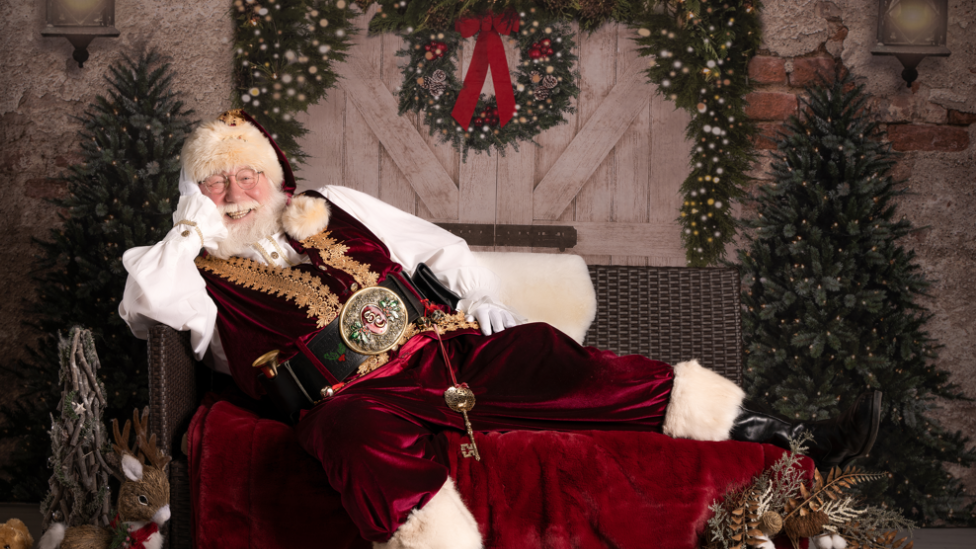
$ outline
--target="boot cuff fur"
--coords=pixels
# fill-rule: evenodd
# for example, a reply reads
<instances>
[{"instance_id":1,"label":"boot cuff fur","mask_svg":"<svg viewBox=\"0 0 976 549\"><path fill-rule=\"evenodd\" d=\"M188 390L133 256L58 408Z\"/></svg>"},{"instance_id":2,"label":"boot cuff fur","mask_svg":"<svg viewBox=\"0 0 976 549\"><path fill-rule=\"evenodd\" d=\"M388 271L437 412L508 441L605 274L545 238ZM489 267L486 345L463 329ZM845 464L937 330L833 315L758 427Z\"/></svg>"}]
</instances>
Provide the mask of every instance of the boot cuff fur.
<instances>
[{"instance_id":1,"label":"boot cuff fur","mask_svg":"<svg viewBox=\"0 0 976 549\"><path fill-rule=\"evenodd\" d=\"M387 543L373 543L373 549L481 549L483 545L477 522L462 500L452 480L448 478L442 488L422 508L413 510L405 523L400 526Z\"/></svg>"},{"instance_id":2,"label":"boot cuff fur","mask_svg":"<svg viewBox=\"0 0 976 549\"><path fill-rule=\"evenodd\" d=\"M740 406L744 398L744 391L733 382L713 371L702 367L696 359L674 365L675 377L670 401L666 413L663 429L664 433L672 437L709 441L727 440Z\"/></svg>"}]
</instances>

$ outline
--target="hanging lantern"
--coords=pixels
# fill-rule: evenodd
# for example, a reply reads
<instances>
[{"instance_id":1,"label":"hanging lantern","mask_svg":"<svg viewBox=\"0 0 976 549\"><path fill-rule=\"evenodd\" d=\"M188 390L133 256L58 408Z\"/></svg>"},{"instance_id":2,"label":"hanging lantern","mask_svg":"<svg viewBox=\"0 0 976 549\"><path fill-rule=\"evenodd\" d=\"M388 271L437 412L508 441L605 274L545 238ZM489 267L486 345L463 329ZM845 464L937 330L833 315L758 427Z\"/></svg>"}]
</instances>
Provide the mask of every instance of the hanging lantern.
<instances>
[{"instance_id":1,"label":"hanging lantern","mask_svg":"<svg viewBox=\"0 0 976 549\"><path fill-rule=\"evenodd\" d=\"M44 37L57 36L65 36L75 48L73 57L81 69L89 56L87 47L95 37L116 37L121 34L114 26L114 14L115 0L46 0L46 8L47 14L46 25L41 32Z\"/></svg>"},{"instance_id":2,"label":"hanging lantern","mask_svg":"<svg viewBox=\"0 0 976 549\"><path fill-rule=\"evenodd\" d=\"M900 60L904 67L902 75L909 87L919 77L916 68L923 58L927 56L945 57L951 55L946 45L948 0L879 0L878 44L871 52L876 55L894 55Z\"/></svg>"}]
</instances>

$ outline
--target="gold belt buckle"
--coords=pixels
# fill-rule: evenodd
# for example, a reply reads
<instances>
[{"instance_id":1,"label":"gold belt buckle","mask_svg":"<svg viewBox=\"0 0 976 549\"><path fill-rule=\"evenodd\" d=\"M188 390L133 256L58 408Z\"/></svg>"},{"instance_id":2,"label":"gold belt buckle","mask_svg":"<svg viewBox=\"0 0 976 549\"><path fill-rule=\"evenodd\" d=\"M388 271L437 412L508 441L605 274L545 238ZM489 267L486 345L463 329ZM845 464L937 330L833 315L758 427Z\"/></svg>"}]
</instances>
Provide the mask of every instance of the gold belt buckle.
<instances>
[{"instance_id":1,"label":"gold belt buckle","mask_svg":"<svg viewBox=\"0 0 976 549\"><path fill-rule=\"evenodd\" d=\"M355 352L366 355L380 354L393 348L406 329L408 322L406 306L398 294L382 286L374 286L356 291L345 303L339 317L339 334L346 346Z\"/></svg>"}]
</instances>

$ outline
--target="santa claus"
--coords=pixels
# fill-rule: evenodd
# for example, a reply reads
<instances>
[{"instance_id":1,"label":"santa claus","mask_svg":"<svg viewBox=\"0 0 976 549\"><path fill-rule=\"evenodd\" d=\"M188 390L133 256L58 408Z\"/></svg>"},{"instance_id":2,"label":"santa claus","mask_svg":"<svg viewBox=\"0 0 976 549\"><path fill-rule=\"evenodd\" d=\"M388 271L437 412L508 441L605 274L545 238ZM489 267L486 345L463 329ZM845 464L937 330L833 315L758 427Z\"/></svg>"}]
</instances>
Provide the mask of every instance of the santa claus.
<instances>
[{"instance_id":1,"label":"santa claus","mask_svg":"<svg viewBox=\"0 0 976 549\"><path fill-rule=\"evenodd\" d=\"M289 164L271 138L243 111L232 111L197 127L182 150L181 196L171 232L159 244L127 250L123 260L129 276L119 311L137 337L146 338L150 327L158 322L189 333L198 360L210 351L216 369L230 373L239 387L252 397L271 399L295 424L300 443L320 461L362 536L379 547L474 548L482 546L481 534L432 445L433 434L447 429L487 431L521 429L630 429L704 440L740 439L788 446L789 439L808 429L815 435L810 454L821 468L844 463L869 452L876 436L880 411L880 392L864 393L842 418L806 424L792 423L744 408L741 388L693 361L671 365L639 356L623 356L582 346L547 324L528 324L498 300L498 280L493 273L478 265L463 239L363 193L335 185L297 195Z\"/></svg>"}]
</instances>

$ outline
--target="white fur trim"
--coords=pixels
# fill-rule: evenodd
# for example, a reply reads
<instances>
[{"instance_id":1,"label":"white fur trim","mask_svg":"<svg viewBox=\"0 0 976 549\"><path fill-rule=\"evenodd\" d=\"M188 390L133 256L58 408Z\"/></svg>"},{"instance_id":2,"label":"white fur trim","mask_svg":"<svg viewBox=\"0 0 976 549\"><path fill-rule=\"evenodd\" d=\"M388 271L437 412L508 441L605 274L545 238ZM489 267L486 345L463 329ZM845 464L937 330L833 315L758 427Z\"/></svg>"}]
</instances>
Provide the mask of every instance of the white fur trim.
<instances>
[{"instance_id":1,"label":"white fur trim","mask_svg":"<svg viewBox=\"0 0 976 549\"><path fill-rule=\"evenodd\" d=\"M274 184L280 186L283 180L284 173L273 147L266 137L254 125L244 122L233 127L219 120L213 120L202 124L193 131L186 141L181 153L181 158L186 175L193 181L199 183L211 175L237 167L248 166L262 172Z\"/></svg>"},{"instance_id":2,"label":"white fur trim","mask_svg":"<svg viewBox=\"0 0 976 549\"><path fill-rule=\"evenodd\" d=\"M713 441L727 440L735 419L739 413L741 404L745 396L744 391L733 382L713 371L702 367L696 359L676 364L674 368L675 377L663 427L663 432L671 437Z\"/></svg>"},{"instance_id":3,"label":"white fur trim","mask_svg":"<svg viewBox=\"0 0 976 549\"><path fill-rule=\"evenodd\" d=\"M475 256L482 265L495 273L501 281L500 301L532 322L546 322L581 343L595 317L597 304L595 291L585 262L581 257L570 254L495 252L474 252Z\"/></svg>"},{"instance_id":4,"label":"white fur trim","mask_svg":"<svg viewBox=\"0 0 976 549\"><path fill-rule=\"evenodd\" d=\"M64 523L53 523L43 535L38 542L37 549L56 549L60 545L64 538L66 528Z\"/></svg>"},{"instance_id":5,"label":"white fur trim","mask_svg":"<svg viewBox=\"0 0 976 549\"><path fill-rule=\"evenodd\" d=\"M405 523L399 527L392 538L387 543L373 543L373 549L479 549L483 548L481 535L476 521L465 505L454 485L452 479L448 478L442 488L423 508L413 510Z\"/></svg>"},{"instance_id":6,"label":"white fur trim","mask_svg":"<svg viewBox=\"0 0 976 549\"><path fill-rule=\"evenodd\" d=\"M143 464L133 456L129 454L124 454L121 461L122 469L125 477L132 481L140 481L143 476Z\"/></svg>"},{"instance_id":7,"label":"white fur trim","mask_svg":"<svg viewBox=\"0 0 976 549\"><path fill-rule=\"evenodd\" d=\"M149 536L143 544L145 549L161 549L163 541L163 537L160 532L155 532Z\"/></svg>"},{"instance_id":8,"label":"white fur trim","mask_svg":"<svg viewBox=\"0 0 976 549\"><path fill-rule=\"evenodd\" d=\"M326 200L315 196L301 195L293 197L290 204L286 207L281 219L285 231L293 238L300 241L323 231L328 225L330 217L330 211Z\"/></svg>"}]
</instances>

